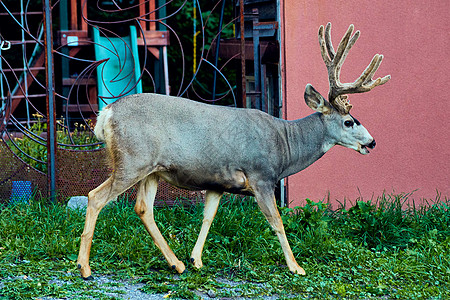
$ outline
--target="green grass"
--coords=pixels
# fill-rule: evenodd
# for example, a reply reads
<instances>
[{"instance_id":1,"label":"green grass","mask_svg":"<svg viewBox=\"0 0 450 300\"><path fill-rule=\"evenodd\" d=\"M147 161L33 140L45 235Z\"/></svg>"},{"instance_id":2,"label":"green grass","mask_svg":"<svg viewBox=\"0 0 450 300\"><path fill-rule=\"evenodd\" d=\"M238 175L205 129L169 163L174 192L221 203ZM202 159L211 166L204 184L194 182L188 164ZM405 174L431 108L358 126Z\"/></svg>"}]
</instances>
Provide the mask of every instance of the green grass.
<instances>
[{"instance_id":1,"label":"green grass","mask_svg":"<svg viewBox=\"0 0 450 300\"><path fill-rule=\"evenodd\" d=\"M405 206L406 197L384 195L376 201L357 202L350 208L331 211L326 203L309 201L302 207L280 209L290 243L297 261L307 271L307 276L292 275L287 269L278 240L252 198L241 200L236 197L224 197L209 234L203 255L204 267L197 272L189 263L189 258L200 228L202 219L202 204L186 207L182 206L157 208L154 213L161 231L180 260L185 262L189 271L181 275L173 274L133 210L133 205L124 200L104 209L99 216L91 252L91 266L95 275L104 275L146 284L141 290L148 293L171 293L171 298L196 299L195 291L214 291L218 297L242 297L257 298L266 295L276 295L281 299L293 298L330 299L450 299L450 203L448 199L433 202L421 207ZM110 287L94 282L85 282L77 275L76 260L84 219L80 212L67 210L64 205L32 201L30 205L21 204L0 206L0 284L0 299L24 299L46 297L71 297L111 299L106 293Z\"/></svg>"}]
</instances>

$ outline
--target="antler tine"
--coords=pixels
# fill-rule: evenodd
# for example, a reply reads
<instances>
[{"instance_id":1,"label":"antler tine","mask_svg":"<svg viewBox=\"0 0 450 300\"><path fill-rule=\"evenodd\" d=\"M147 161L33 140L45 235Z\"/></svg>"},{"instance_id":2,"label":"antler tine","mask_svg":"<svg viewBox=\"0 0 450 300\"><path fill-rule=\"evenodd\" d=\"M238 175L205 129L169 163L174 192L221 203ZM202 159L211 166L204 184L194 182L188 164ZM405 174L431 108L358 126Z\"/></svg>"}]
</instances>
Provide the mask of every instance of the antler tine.
<instances>
[{"instance_id":1,"label":"antler tine","mask_svg":"<svg viewBox=\"0 0 450 300\"><path fill-rule=\"evenodd\" d=\"M385 84L390 78L390 74L382 78L380 77L375 80L372 78L379 67L383 59L383 55L377 54L373 58L371 62L368 66L360 76L353 84L349 84L349 87L343 91L350 93L360 93L369 91L375 87L381 85Z\"/></svg>"},{"instance_id":2,"label":"antler tine","mask_svg":"<svg viewBox=\"0 0 450 300\"><path fill-rule=\"evenodd\" d=\"M330 35L331 29L331 23L329 22L326 27L325 32L325 38L328 54L331 60L333 60L335 56L335 52L332 44L331 37L331 33Z\"/></svg>"},{"instance_id":3,"label":"antler tine","mask_svg":"<svg viewBox=\"0 0 450 300\"><path fill-rule=\"evenodd\" d=\"M359 31L357 31L353 37L351 38L352 43L349 43L351 37L354 29L354 25L352 23L347 30L346 34L343 37L338 46L335 58L336 64L337 66L340 62L341 66L343 62L349 51L359 37ZM329 28L331 29L331 24Z\"/></svg>"},{"instance_id":4,"label":"antler tine","mask_svg":"<svg viewBox=\"0 0 450 300\"><path fill-rule=\"evenodd\" d=\"M326 64L328 69L330 85L329 99L332 103L337 96L339 96L337 87L339 87L340 83L339 79L341 66L342 66L349 51L355 43L359 37L359 31L356 31L354 35L352 36L354 29L353 23L350 25L342 39L339 44L336 53L334 50L331 39L331 23L328 23L325 29L325 33L323 30L323 25L319 30L319 37L323 59Z\"/></svg>"},{"instance_id":5,"label":"antler tine","mask_svg":"<svg viewBox=\"0 0 450 300\"><path fill-rule=\"evenodd\" d=\"M382 55L376 54L372 59L370 63L363 72L360 76L354 83L357 86L365 84L369 81L371 81L374 74L380 65L383 57Z\"/></svg>"},{"instance_id":6,"label":"antler tine","mask_svg":"<svg viewBox=\"0 0 450 300\"><path fill-rule=\"evenodd\" d=\"M364 71L359 78L355 81L355 85L360 85L371 86L371 88L385 83L390 79L390 75L388 75L382 78L377 78L374 82L372 78L379 67L382 61L384 56L382 55L376 54L369 65ZM378 83L375 85L373 84Z\"/></svg>"},{"instance_id":7,"label":"antler tine","mask_svg":"<svg viewBox=\"0 0 450 300\"><path fill-rule=\"evenodd\" d=\"M332 44L331 37L331 23L327 23L325 30L323 25L320 26L319 31L319 42L320 44L322 57L324 61L327 65L333 62L333 61L337 61L340 59L335 59L336 53ZM339 48L343 42L341 40L341 42L338 47L338 51L339 53Z\"/></svg>"},{"instance_id":8,"label":"antler tine","mask_svg":"<svg viewBox=\"0 0 450 300\"><path fill-rule=\"evenodd\" d=\"M328 53L327 55L327 44L325 41L324 31L324 27L322 24L319 29L318 38L321 51L322 58L327 67L328 67L331 62L331 58L330 60Z\"/></svg>"},{"instance_id":9,"label":"antler tine","mask_svg":"<svg viewBox=\"0 0 450 300\"><path fill-rule=\"evenodd\" d=\"M328 23L324 31L324 26L320 26L319 33L319 40L322 57L326 65L328 70L330 90L328 95L330 103L339 111L344 114L348 113L352 106L348 103L346 94L359 93L370 91L376 86L384 84L390 79L389 75L382 78L378 78L374 81L372 78L382 62L383 56L376 54L368 66L354 83L340 83L340 70L347 56L349 51L357 41L360 35L360 31L356 31L353 35L354 27L352 23L340 42L335 53L331 40L331 23Z\"/></svg>"},{"instance_id":10,"label":"antler tine","mask_svg":"<svg viewBox=\"0 0 450 300\"><path fill-rule=\"evenodd\" d=\"M356 42L358 39L360 35L360 31L356 31L349 41L348 40L344 41L348 43L347 44L340 58L337 62L336 68L337 78L339 79L340 74L340 70L350 50ZM349 25L352 27L353 27L353 25ZM352 28L351 28L352 30L354 29ZM350 31L350 26L349 29Z\"/></svg>"}]
</instances>

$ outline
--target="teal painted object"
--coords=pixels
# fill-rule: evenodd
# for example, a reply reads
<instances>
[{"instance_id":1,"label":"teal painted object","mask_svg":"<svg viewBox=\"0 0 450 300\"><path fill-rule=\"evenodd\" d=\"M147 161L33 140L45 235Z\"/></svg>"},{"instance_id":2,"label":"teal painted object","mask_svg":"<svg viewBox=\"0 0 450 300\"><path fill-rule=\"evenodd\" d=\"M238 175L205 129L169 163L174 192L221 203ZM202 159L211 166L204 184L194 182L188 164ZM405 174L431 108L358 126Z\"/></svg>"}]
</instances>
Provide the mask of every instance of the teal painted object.
<instances>
[{"instance_id":1,"label":"teal painted object","mask_svg":"<svg viewBox=\"0 0 450 300\"><path fill-rule=\"evenodd\" d=\"M98 61L107 59L97 67L97 75L99 110L101 110L107 105L126 95L142 93L142 83L139 79L141 75L141 70L139 62L136 27L130 25L130 35L123 37L110 37L100 36L99 28L93 27L93 37L95 45L95 59Z\"/></svg>"}]
</instances>

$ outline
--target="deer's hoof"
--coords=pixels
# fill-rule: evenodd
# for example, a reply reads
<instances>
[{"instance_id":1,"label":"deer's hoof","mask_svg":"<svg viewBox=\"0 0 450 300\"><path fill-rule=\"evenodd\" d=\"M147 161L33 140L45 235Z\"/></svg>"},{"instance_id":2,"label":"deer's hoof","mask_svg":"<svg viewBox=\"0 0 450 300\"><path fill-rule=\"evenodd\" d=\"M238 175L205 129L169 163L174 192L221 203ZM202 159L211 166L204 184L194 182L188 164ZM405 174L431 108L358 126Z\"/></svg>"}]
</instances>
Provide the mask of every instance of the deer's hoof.
<instances>
[{"instance_id":1,"label":"deer's hoof","mask_svg":"<svg viewBox=\"0 0 450 300\"><path fill-rule=\"evenodd\" d=\"M171 262L173 263L168 265L172 268L171 269L176 271L177 273L182 274L185 269L186 269L184 263L178 260L173 262Z\"/></svg>"},{"instance_id":2,"label":"deer's hoof","mask_svg":"<svg viewBox=\"0 0 450 300\"><path fill-rule=\"evenodd\" d=\"M83 277L82 276L83 280L87 281L91 281L94 280L94 277L91 275L87 277Z\"/></svg>"},{"instance_id":3,"label":"deer's hoof","mask_svg":"<svg viewBox=\"0 0 450 300\"><path fill-rule=\"evenodd\" d=\"M295 270L291 270L292 275L293 274L305 276L306 274L306 273L303 268L300 267L299 269Z\"/></svg>"},{"instance_id":4,"label":"deer's hoof","mask_svg":"<svg viewBox=\"0 0 450 300\"><path fill-rule=\"evenodd\" d=\"M185 274L187 272L185 268L177 268L176 265L172 265L171 268L171 269L175 271L179 274Z\"/></svg>"},{"instance_id":5,"label":"deer's hoof","mask_svg":"<svg viewBox=\"0 0 450 300\"><path fill-rule=\"evenodd\" d=\"M91 275L91 271L89 265L86 265L82 266L81 264L77 264L77 268L80 272L81 277L86 280L90 280L94 278Z\"/></svg>"},{"instance_id":6,"label":"deer's hoof","mask_svg":"<svg viewBox=\"0 0 450 300\"><path fill-rule=\"evenodd\" d=\"M190 259L190 260L192 264L195 268L199 269L203 267L203 264L201 259L197 259L197 260L193 258Z\"/></svg>"}]
</instances>

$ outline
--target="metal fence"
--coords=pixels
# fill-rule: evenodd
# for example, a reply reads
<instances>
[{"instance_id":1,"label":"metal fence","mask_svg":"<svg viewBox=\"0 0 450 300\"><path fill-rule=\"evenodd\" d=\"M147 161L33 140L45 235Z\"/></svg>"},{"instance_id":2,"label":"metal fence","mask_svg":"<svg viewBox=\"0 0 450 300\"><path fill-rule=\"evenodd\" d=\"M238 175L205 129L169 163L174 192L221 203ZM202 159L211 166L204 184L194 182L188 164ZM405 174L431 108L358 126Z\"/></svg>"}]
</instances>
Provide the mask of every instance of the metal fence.
<instances>
[{"instance_id":1,"label":"metal fence","mask_svg":"<svg viewBox=\"0 0 450 300\"><path fill-rule=\"evenodd\" d=\"M33 191L42 196L63 201L71 196L85 195L107 178L109 173L102 144L97 142L92 132L97 113L104 106L130 93L151 92L182 96L205 102L216 101L223 105L260 108L276 116L281 105L276 90L278 72L277 23L273 13L275 1L208 1L120 0L85 1L67 0L53 1L9 0L0 2L0 93L1 104L0 179L0 201L21 199ZM171 187L164 182L160 182L157 199L170 204L177 198L194 199L202 198L202 193L185 191ZM135 197L134 187L127 192L130 197ZM257 12L263 2L262 13Z\"/></svg>"}]
</instances>

